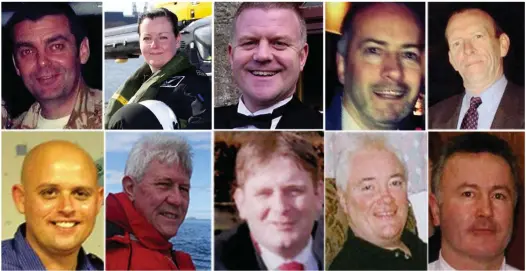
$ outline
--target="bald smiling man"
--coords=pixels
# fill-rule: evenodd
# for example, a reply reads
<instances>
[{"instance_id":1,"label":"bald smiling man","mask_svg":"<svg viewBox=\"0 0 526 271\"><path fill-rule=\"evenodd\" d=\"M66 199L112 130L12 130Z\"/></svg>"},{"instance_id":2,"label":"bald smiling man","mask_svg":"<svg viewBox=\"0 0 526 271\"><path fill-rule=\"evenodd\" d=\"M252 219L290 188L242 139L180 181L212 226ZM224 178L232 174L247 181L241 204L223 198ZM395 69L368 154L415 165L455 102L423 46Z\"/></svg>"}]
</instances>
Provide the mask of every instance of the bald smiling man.
<instances>
[{"instance_id":1,"label":"bald smiling man","mask_svg":"<svg viewBox=\"0 0 526 271\"><path fill-rule=\"evenodd\" d=\"M75 144L65 141L49 141L36 146L26 155L23 163L20 184L15 184L12 188L12 194L15 205L18 211L25 216L26 222L19 226L14 238L2 242L2 270L102 270L104 266L102 261L93 255L86 255L81 246L93 230L97 215L103 203L103 188L97 185L97 172L94 162L88 153Z\"/></svg>"}]
</instances>

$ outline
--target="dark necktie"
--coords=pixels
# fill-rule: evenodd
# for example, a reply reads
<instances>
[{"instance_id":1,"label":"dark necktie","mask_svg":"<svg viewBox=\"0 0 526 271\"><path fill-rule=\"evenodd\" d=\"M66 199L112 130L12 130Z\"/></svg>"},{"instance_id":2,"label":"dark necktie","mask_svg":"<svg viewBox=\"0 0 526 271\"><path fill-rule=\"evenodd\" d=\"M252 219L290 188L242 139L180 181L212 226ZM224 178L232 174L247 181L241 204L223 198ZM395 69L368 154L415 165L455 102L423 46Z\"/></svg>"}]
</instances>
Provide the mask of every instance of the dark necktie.
<instances>
[{"instance_id":1,"label":"dark necktie","mask_svg":"<svg viewBox=\"0 0 526 271\"><path fill-rule=\"evenodd\" d=\"M482 103L482 101L480 97L472 97L470 101L470 106L466 114L465 115L463 120L461 124L461 129L477 129L478 123L479 113L478 115L477 109Z\"/></svg>"},{"instance_id":2,"label":"dark necktie","mask_svg":"<svg viewBox=\"0 0 526 271\"><path fill-rule=\"evenodd\" d=\"M279 266L278 265L278 270L304 270L304 265L298 262L294 261L290 262L284 263Z\"/></svg>"},{"instance_id":3,"label":"dark necktie","mask_svg":"<svg viewBox=\"0 0 526 271\"><path fill-rule=\"evenodd\" d=\"M286 107L290 102L286 104L273 110L272 114L265 114L254 116L249 116L236 112L236 113L231 121L232 128L237 128L249 126L254 126L260 129L271 129L272 119L282 116L283 113Z\"/></svg>"}]
</instances>

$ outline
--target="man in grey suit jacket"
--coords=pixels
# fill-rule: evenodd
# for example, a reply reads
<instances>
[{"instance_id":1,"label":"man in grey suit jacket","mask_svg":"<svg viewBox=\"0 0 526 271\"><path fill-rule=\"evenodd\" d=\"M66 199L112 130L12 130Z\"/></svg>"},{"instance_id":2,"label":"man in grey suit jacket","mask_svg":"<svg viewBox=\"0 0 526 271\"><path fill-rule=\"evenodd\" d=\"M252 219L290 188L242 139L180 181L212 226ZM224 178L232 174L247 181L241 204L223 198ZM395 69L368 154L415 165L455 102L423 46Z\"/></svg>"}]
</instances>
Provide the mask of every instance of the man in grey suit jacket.
<instances>
[{"instance_id":1,"label":"man in grey suit jacket","mask_svg":"<svg viewBox=\"0 0 526 271\"><path fill-rule=\"evenodd\" d=\"M434 129L524 129L524 88L507 81L503 69L503 58L507 55L510 45L510 40L508 36L488 13L479 9L470 8L457 11L450 17L446 29L446 36L449 48L449 60L454 69L459 73L463 80L465 93L454 96L442 101L430 108L429 121L429 128Z\"/></svg>"}]
</instances>

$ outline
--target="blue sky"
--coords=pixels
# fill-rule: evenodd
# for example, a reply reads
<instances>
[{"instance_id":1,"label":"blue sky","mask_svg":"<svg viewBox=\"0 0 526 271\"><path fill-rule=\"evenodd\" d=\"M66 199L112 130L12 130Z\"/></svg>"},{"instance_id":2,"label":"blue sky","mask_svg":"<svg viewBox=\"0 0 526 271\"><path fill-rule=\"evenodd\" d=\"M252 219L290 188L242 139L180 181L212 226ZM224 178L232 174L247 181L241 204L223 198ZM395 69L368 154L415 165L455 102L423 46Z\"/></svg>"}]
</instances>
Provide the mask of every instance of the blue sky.
<instances>
[{"instance_id":1,"label":"blue sky","mask_svg":"<svg viewBox=\"0 0 526 271\"><path fill-rule=\"evenodd\" d=\"M187 139L193 150L194 155L193 162L193 173L191 179L190 202L187 217L193 217L203 219L211 219L211 176L212 172L211 157L211 132L178 132L177 134ZM117 193L122 191L122 185L121 181L123 176L125 164L128 154L132 146L141 136L151 134L148 132L113 132L107 131L105 136L106 146L105 194L112 193Z\"/></svg>"}]
</instances>

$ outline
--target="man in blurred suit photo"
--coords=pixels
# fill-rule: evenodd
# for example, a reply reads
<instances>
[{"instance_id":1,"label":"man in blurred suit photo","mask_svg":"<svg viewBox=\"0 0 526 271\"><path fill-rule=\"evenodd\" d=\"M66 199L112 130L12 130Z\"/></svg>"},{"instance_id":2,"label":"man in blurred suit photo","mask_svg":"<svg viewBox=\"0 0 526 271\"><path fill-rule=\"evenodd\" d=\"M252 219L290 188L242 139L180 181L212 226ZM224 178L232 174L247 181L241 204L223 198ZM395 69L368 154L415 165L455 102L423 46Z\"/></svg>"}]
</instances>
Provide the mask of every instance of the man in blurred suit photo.
<instances>
[{"instance_id":1,"label":"man in blurred suit photo","mask_svg":"<svg viewBox=\"0 0 526 271\"><path fill-rule=\"evenodd\" d=\"M239 216L244 221L234 228L223 232L215 238L215 270L324 270L323 263L324 259L323 240L324 223L320 218L323 213L323 191L322 172L317 154L312 143L296 134L270 132L268 133L254 133L248 136L238 151L235 163L235 183L231 190Z\"/></svg>"}]
</instances>

